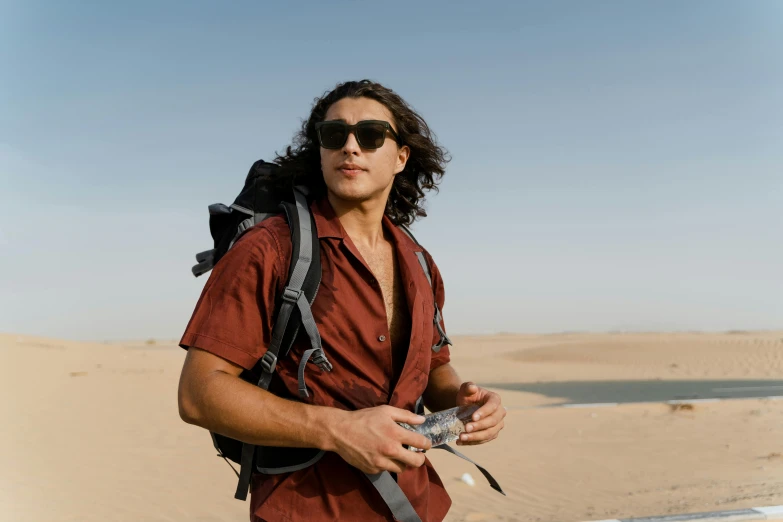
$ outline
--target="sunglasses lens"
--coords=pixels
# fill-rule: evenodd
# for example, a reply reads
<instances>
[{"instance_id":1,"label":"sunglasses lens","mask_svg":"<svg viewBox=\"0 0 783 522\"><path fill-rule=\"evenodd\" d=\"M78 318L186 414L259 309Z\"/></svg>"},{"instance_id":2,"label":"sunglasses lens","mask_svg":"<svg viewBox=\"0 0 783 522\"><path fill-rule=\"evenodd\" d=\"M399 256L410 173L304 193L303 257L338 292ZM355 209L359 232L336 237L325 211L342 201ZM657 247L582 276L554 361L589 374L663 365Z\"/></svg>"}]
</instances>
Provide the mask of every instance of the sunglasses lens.
<instances>
[{"instance_id":1,"label":"sunglasses lens","mask_svg":"<svg viewBox=\"0 0 783 522\"><path fill-rule=\"evenodd\" d=\"M383 145L385 137L386 129L384 126L372 123L368 123L357 126L356 133L357 140L361 147L369 149L375 149L379 148Z\"/></svg>"},{"instance_id":2,"label":"sunglasses lens","mask_svg":"<svg viewBox=\"0 0 783 522\"><path fill-rule=\"evenodd\" d=\"M346 126L342 123L326 123L320 129L319 134L322 146L327 149L336 149L342 147L346 140Z\"/></svg>"}]
</instances>

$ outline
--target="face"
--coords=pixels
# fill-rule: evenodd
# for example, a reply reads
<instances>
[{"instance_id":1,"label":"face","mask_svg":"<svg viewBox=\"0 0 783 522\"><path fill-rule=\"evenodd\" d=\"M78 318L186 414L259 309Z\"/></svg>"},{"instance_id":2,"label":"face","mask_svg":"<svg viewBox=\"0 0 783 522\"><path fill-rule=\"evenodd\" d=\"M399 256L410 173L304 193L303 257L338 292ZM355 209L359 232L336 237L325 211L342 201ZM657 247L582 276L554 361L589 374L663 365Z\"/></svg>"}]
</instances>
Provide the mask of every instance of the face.
<instances>
[{"instance_id":1,"label":"face","mask_svg":"<svg viewBox=\"0 0 783 522\"><path fill-rule=\"evenodd\" d=\"M399 147L391 133L387 132L382 146L377 149L364 149L359 146L354 133L350 133L342 148L333 150L320 147L321 167L326 185L331 197L347 202L358 203L377 201L385 206L395 175L404 169L410 152L407 146ZM359 98L344 98L331 105L326 114L325 121L341 120L350 125L366 120L382 120L390 123L397 133L398 130L390 112L383 104L372 99L361 97Z\"/></svg>"}]
</instances>

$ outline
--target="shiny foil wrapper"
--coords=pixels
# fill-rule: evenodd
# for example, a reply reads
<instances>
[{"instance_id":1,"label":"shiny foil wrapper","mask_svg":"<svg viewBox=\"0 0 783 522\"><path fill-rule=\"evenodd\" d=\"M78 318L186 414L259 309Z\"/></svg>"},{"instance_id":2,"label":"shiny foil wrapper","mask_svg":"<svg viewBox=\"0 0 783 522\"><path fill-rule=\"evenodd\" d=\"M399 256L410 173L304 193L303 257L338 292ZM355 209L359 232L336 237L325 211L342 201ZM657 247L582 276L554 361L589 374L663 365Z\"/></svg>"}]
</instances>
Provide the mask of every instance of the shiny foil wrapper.
<instances>
[{"instance_id":1,"label":"shiny foil wrapper","mask_svg":"<svg viewBox=\"0 0 783 522\"><path fill-rule=\"evenodd\" d=\"M465 432L465 425L470 422L473 414L479 408L478 405L465 406L457 407L446 410L435 412L425 416L425 421L421 424L416 426L412 426L405 423L397 423L401 426L409 430L426 436L432 443L432 448L458 440L461 433ZM410 446L408 449L415 452L420 452L421 450Z\"/></svg>"}]
</instances>

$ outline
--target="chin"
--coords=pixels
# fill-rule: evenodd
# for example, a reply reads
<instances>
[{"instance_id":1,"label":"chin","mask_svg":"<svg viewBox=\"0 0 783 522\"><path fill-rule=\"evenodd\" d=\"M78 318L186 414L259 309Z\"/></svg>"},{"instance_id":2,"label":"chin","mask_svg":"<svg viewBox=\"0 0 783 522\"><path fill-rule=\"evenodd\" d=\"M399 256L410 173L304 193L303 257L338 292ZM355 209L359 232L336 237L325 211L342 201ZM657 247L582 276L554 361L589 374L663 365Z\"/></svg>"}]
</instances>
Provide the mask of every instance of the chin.
<instances>
[{"instance_id":1,"label":"chin","mask_svg":"<svg viewBox=\"0 0 783 522\"><path fill-rule=\"evenodd\" d=\"M383 192L382 188L368 186L368 183L356 182L359 180L325 180L328 190L335 196L340 199L345 201L358 202L365 201L372 198L378 194Z\"/></svg>"},{"instance_id":2,"label":"chin","mask_svg":"<svg viewBox=\"0 0 783 522\"><path fill-rule=\"evenodd\" d=\"M356 202L361 202L371 198L373 194L371 192L362 190L341 190L340 188L334 189L328 187L329 191L336 197L341 200L345 201Z\"/></svg>"}]
</instances>

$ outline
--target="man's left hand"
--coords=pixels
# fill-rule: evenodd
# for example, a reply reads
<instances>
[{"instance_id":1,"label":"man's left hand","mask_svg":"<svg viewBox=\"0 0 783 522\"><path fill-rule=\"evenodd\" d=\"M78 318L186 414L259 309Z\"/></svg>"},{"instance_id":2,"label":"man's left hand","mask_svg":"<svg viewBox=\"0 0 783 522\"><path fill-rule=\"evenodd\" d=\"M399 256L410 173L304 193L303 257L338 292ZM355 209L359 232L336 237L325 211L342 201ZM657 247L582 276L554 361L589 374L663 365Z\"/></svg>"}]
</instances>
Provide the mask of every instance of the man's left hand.
<instances>
[{"instance_id":1,"label":"man's left hand","mask_svg":"<svg viewBox=\"0 0 783 522\"><path fill-rule=\"evenodd\" d=\"M472 414L472 421L466 425L466 433L461 434L460 438L456 445L476 445L485 443L495 439L504 425L504 419L507 410L501 405L501 399L498 394L482 388L471 382L464 382L457 393L456 406L479 405L479 409Z\"/></svg>"}]
</instances>

